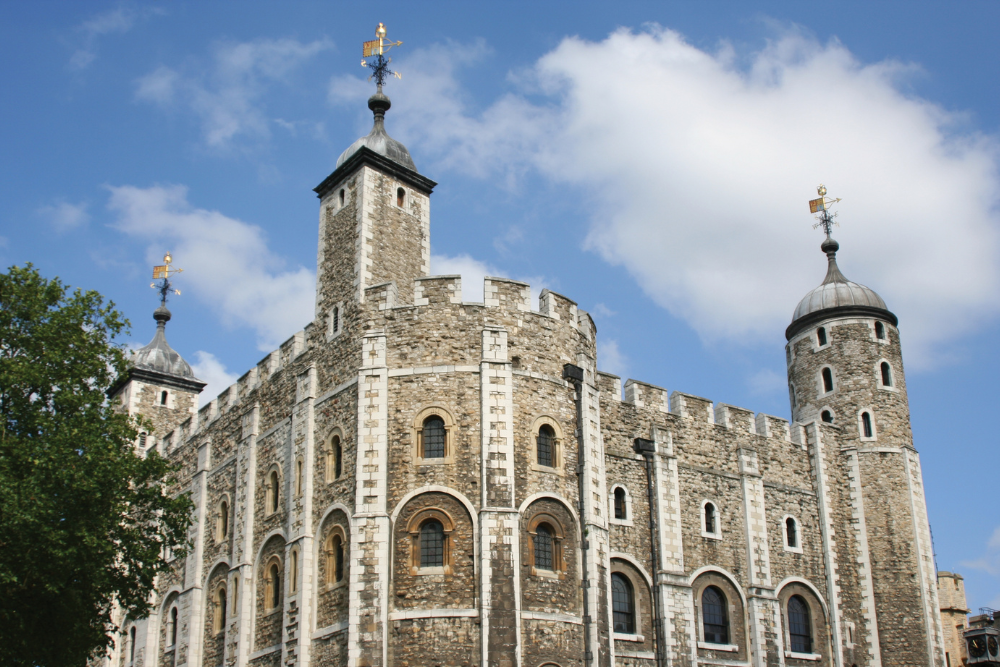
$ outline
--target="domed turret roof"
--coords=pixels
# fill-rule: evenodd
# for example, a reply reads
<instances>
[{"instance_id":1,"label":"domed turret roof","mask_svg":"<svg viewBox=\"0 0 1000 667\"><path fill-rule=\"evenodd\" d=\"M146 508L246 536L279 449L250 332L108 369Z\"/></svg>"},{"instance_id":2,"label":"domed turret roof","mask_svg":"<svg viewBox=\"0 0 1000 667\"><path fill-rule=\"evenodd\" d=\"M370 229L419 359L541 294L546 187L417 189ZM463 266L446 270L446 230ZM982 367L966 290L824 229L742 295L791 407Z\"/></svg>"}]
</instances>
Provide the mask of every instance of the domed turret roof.
<instances>
[{"instance_id":1,"label":"domed turret roof","mask_svg":"<svg viewBox=\"0 0 1000 667\"><path fill-rule=\"evenodd\" d=\"M340 167L362 147L366 147L374 152L387 158L406 168L416 172L417 170L408 150L403 144L389 136L385 130L384 123L385 112L392 106L388 97L382 93L381 89L369 99L368 106L375 113L374 126L367 136L361 137L342 153L336 162L336 168Z\"/></svg>"},{"instance_id":2,"label":"domed turret roof","mask_svg":"<svg viewBox=\"0 0 1000 667\"><path fill-rule=\"evenodd\" d=\"M822 243L821 248L828 258L828 270L825 278L819 286L810 291L801 299L794 312L791 323L785 332L788 340L800 331L821 319L832 316L863 315L881 317L896 325L898 320L888 309L883 299L871 288L849 280L840 271L836 261L836 253L839 248L838 242L829 237Z\"/></svg>"},{"instance_id":3,"label":"domed turret roof","mask_svg":"<svg viewBox=\"0 0 1000 667\"><path fill-rule=\"evenodd\" d=\"M189 364L175 351L171 348L166 339L165 332L165 323L171 319L171 312L162 305L154 311L154 318L157 322L157 330L151 342L134 353L132 360L135 368L195 380L194 372Z\"/></svg>"}]
</instances>

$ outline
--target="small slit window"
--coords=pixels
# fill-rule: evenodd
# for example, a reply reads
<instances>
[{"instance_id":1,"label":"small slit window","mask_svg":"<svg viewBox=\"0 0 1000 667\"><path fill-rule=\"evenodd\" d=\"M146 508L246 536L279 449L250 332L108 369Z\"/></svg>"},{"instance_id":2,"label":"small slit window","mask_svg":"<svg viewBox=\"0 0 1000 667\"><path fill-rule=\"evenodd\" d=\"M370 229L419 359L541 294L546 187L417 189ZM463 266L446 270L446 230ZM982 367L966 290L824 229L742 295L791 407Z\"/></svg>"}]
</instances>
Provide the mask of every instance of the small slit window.
<instances>
[{"instance_id":1,"label":"small slit window","mask_svg":"<svg viewBox=\"0 0 1000 667\"><path fill-rule=\"evenodd\" d=\"M834 421L834 416L830 410L823 410L821 413L821 419L823 422L832 424Z\"/></svg>"},{"instance_id":2,"label":"small slit window","mask_svg":"<svg viewBox=\"0 0 1000 667\"><path fill-rule=\"evenodd\" d=\"M339 200L340 206L343 206L345 202L345 190L341 189L339 193Z\"/></svg>"},{"instance_id":3,"label":"small slit window","mask_svg":"<svg viewBox=\"0 0 1000 667\"><path fill-rule=\"evenodd\" d=\"M827 333L824 327L819 327L816 332L818 345L821 347L827 345L828 342Z\"/></svg>"},{"instance_id":4,"label":"small slit window","mask_svg":"<svg viewBox=\"0 0 1000 667\"><path fill-rule=\"evenodd\" d=\"M543 424L539 429L536 441L538 465L553 467L555 457L554 453L555 433L551 426L547 424Z\"/></svg>"},{"instance_id":5,"label":"small slit window","mask_svg":"<svg viewBox=\"0 0 1000 667\"><path fill-rule=\"evenodd\" d=\"M861 413L862 432L864 438L873 438L873 428L871 414L866 411Z\"/></svg>"},{"instance_id":6,"label":"small slit window","mask_svg":"<svg viewBox=\"0 0 1000 667\"><path fill-rule=\"evenodd\" d=\"M727 601L721 590L715 586L708 586L702 595L703 640L707 643L718 644L729 644L729 627L727 611Z\"/></svg>"},{"instance_id":7,"label":"small slit window","mask_svg":"<svg viewBox=\"0 0 1000 667\"><path fill-rule=\"evenodd\" d=\"M635 618L633 589L631 584L626 577L618 573L612 573L611 577L612 589L613 614L614 632L624 634L635 634Z\"/></svg>"},{"instance_id":8,"label":"small slit window","mask_svg":"<svg viewBox=\"0 0 1000 667\"><path fill-rule=\"evenodd\" d=\"M216 594L213 623L213 629L216 634L223 632L225 628L225 623L227 616L227 597L225 587L219 587Z\"/></svg>"},{"instance_id":9,"label":"small slit window","mask_svg":"<svg viewBox=\"0 0 1000 667\"><path fill-rule=\"evenodd\" d=\"M164 390L164 391L161 392L160 399L160 405L162 406L166 406L168 402L168 392Z\"/></svg>"},{"instance_id":10,"label":"small slit window","mask_svg":"<svg viewBox=\"0 0 1000 667\"><path fill-rule=\"evenodd\" d=\"M129 653L129 662L133 664L135 656L136 640L136 629L134 625L130 630Z\"/></svg>"},{"instance_id":11,"label":"small slit window","mask_svg":"<svg viewBox=\"0 0 1000 667\"><path fill-rule=\"evenodd\" d=\"M268 610L276 609L280 603L281 589L280 570L277 563L272 563L268 570L265 595L266 604Z\"/></svg>"},{"instance_id":12,"label":"small slit window","mask_svg":"<svg viewBox=\"0 0 1000 667\"><path fill-rule=\"evenodd\" d=\"M420 567L444 567L444 542L445 538L443 524L439 521L432 519L422 523L420 530Z\"/></svg>"},{"instance_id":13,"label":"small slit window","mask_svg":"<svg viewBox=\"0 0 1000 667\"><path fill-rule=\"evenodd\" d=\"M791 517L785 519L786 545L791 548L797 548L799 539L798 534L798 528L796 520Z\"/></svg>"},{"instance_id":14,"label":"small slit window","mask_svg":"<svg viewBox=\"0 0 1000 667\"><path fill-rule=\"evenodd\" d=\"M626 495L625 490L621 487L617 487L614 492L614 513L615 519L624 520L628 518L627 514Z\"/></svg>"},{"instance_id":15,"label":"small slit window","mask_svg":"<svg viewBox=\"0 0 1000 667\"><path fill-rule=\"evenodd\" d=\"M266 502L268 514L272 514L278 511L279 507L279 478L277 470L272 470L268 476L267 481L266 498Z\"/></svg>"},{"instance_id":16,"label":"small slit window","mask_svg":"<svg viewBox=\"0 0 1000 667\"><path fill-rule=\"evenodd\" d=\"M333 567L331 568L333 577L333 582L336 583L343 580L344 572L344 546L342 538L338 535L335 535L332 541L332 553Z\"/></svg>"},{"instance_id":17,"label":"small slit window","mask_svg":"<svg viewBox=\"0 0 1000 667\"><path fill-rule=\"evenodd\" d=\"M303 492L303 462L300 458L296 462L296 475L295 480L296 492L296 496L301 496Z\"/></svg>"},{"instance_id":18,"label":"small slit window","mask_svg":"<svg viewBox=\"0 0 1000 667\"><path fill-rule=\"evenodd\" d=\"M711 502L706 502L704 505L704 530L706 534L716 535L718 534L717 525L718 527L716 506Z\"/></svg>"},{"instance_id":19,"label":"small slit window","mask_svg":"<svg viewBox=\"0 0 1000 667\"><path fill-rule=\"evenodd\" d=\"M553 562L553 542L552 529L546 524L541 524L536 527L534 539L534 565L536 569L552 571L554 569Z\"/></svg>"},{"instance_id":20,"label":"small slit window","mask_svg":"<svg viewBox=\"0 0 1000 667\"><path fill-rule=\"evenodd\" d=\"M824 367L821 374L822 376L823 389L824 393L832 392L834 388L833 375L832 369L828 367Z\"/></svg>"},{"instance_id":21,"label":"small slit window","mask_svg":"<svg viewBox=\"0 0 1000 667\"><path fill-rule=\"evenodd\" d=\"M808 607L801 596L795 595L790 598L788 604L788 617L791 648L792 652L808 654L812 652L811 626Z\"/></svg>"},{"instance_id":22,"label":"small slit window","mask_svg":"<svg viewBox=\"0 0 1000 667\"><path fill-rule=\"evenodd\" d=\"M403 207L405 202L405 196L406 194L404 189L400 187L401 188L397 188L396 195L396 201L398 207Z\"/></svg>"},{"instance_id":23,"label":"small slit window","mask_svg":"<svg viewBox=\"0 0 1000 667\"><path fill-rule=\"evenodd\" d=\"M229 526L229 503L224 499L219 503L218 528L217 535L220 542L225 540L228 538Z\"/></svg>"},{"instance_id":24,"label":"small slit window","mask_svg":"<svg viewBox=\"0 0 1000 667\"><path fill-rule=\"evenodd\" d=\"M880 367L881 382L884 387L889 387L893 386L892 381L892 374L890 365L886 362L881 362Z\"/></svg>"},{"instance_id":25,"label":"small slit window","mask_svg":"<svg viewBox=\"0 0 1000 667\"><path fill-rule=\"evenodd\" d=\"M875 328L876 338L879 340L886 340L885 325L880 321L875 321Z\"/></svg>"},{"instance_id":26,"label":"small slit window","mask_svg":"<svg viewBox=\"0 0 1000 667\"><path fill-rule=\"evenodd\" d=\"M446 433L444 420L440 416L432 415L424 419L422 431L422 458L445 458Z\"/></svg>"},{"instance_id":27,"label":"small slit window","mask_svg":"<svg viewBox=\"0 0 1000 667\"><path fill-rule=\"evenodd\" d=\"M332 333L339 333L340 323L340 311L338 306L334 306L332 313Z\"/></svg>"},{"instance_id":28,"label":"small slit window","mask_svg":"<svg viewBox=\"0 0 1000 667\"><path fill-rule=\"evenodd\" d=\"M177 641L178 619L178 610L176 606L171 609L170 616L170 646L175 646Z\"/></svg>"},{"instance_id":29,"label":"small slit window","mask_svg":"<svg viewBox=\"0 0 1000 667\"><path fill-rule=\"evenodd\" d=\"M342 474L342 447L341 440L339 435L334 435L331 440L327 460L327 471L328 481L333 481L340 478Z\"/></svg>"}]
</instances>

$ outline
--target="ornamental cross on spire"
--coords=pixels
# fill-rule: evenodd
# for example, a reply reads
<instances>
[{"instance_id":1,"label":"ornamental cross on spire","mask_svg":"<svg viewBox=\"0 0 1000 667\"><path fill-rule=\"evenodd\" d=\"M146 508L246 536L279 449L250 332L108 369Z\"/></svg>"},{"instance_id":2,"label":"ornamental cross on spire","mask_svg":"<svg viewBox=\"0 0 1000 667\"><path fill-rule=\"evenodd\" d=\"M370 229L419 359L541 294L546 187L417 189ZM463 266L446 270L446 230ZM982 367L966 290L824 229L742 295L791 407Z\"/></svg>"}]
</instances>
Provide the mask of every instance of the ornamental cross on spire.
<instances>
[{"instance_id":1,"label":"ornamental cross on spire","mask_svg":"<svg viewBox=\"0 0 1000 667\"><path fill-rule=\"evenodd\" d=\"M184 269L172 267L172 257L169 251L164 256L164 264L154 266L153 271L153 282L150 287L156 289L160 292L161 300L161 306L165 306L168 294L172 293L176 295L181 295L180 290L174 289L170 277L175 274L181 273Z\"/></svg>"},{"instance_id":2,"label":"ornamental cross on spire","mask_svg":"<svg viewBox=\"0 0 1000 667\"><path fill-rule=\"evenodd\" d=\"M390 70L389 65L392 61L391 57L387 58L383 55L393 47L402 45L402 41L391 42L385 39L386 31L384 24L380 22L377 27L375 40L365 41L363 45L363 54L364 58L361 62L362 66L372 69L373 73L368 80L370 81L374 78L380 91L387 77L394 76L401 79L401 75L397 72Z\"/></svg>"},{"instance_id":3,"label":"ornamental cross on spire","mask_svg":"<svg viewBox=\"0 0 1000 667\"><path fill-rule=\"evenodd\" d=\"M818 222L813 225L813 229L822 227L828 239L832 238L831 233L832 226L840 224L835 221L836 214L830 211L833 205L842 200L840 198L832 199L826 197L827 191L825 185L821 184L817 187L817 192L820 196L817 198L809 201L810 213L820 213L817 217Z\"/></svg>"}]
</instances>

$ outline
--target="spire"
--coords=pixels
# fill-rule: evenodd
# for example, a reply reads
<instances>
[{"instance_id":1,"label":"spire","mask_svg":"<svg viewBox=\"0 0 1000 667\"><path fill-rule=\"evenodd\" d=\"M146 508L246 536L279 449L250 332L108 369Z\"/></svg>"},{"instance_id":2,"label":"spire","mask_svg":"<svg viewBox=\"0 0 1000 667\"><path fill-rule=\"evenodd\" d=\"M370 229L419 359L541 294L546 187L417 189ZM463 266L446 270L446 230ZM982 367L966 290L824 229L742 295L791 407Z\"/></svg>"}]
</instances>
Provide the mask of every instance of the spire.
<instances>
[{"instance_id":1,"label":"spire","mask_svg":"<svg viewBox=\"0 0 1000 667\"><path fill-rule=\"evenodd\" d=\"M821 244L821 250L827 255L828 261L828 270L825 278L821 284L840 283L845 283L849 282L839 269L836 259L836 254L839 249L839 243L830 236Z\"/></svg>"}]
</instances>

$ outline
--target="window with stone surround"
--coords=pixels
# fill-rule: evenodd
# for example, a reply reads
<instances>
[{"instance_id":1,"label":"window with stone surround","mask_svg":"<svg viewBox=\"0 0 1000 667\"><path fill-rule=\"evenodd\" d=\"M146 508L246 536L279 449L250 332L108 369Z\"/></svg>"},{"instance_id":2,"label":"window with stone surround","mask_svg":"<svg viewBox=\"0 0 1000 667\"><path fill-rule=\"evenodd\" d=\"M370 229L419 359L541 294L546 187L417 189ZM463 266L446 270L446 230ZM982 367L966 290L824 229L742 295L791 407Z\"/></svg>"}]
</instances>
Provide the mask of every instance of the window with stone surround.
<instances>
[{"instance_id":1,"label":"window with stone surround","mask_svg":"<svg viewBox=\"0 0 1000 667\"><path fill-rule=\"evenodd\" d=\"M554 467L554 453L555 433L549 424L543 424L539 429L536 438L536 452L539 465L550 467Z\"/></svg>"},{"instance_id":2,"label":"window with stone surround","mask_svg":"<svg viewBox=\"0 0 1000 667\"><path fill-rule=\"evenodd\" d=\"M811 626L808 607L802 597L798 595L794 595L789 599L787 607L790 643L792 652L805 654L812 653L812 639Z\"/></svg>"},{"instance_id":3,"label":"window with stone surround","mask_svg":"<svg viewBox=\"0 0 1000 667\"><path fill-rule=\"evenodd\" d=\"M875 321L875 335L878 340L886 340L885 325L880 321Z\"/></svg>"},{"instance_id":4,"label":"window with stone surround","mask_svg":"<svg viewBox=\"0 0 1000 667\"><path fill-rule=\"evenodd\" d=\"M543 512L535 515L528 524L529 545L530 551L531 574L536 576L563 577L565 569L563 558L563 541L566 533L557 518L547 513Z\"/></svg>"},{"instance_id":5,"label":"window with stone surround","mask_svg":"<svg viewBox=\"0 0 1000 667\"><path fill-rule=\"evenodd\" d=\"M451 574L452 568L452 553L451 536L455 524L449 513L439 508L424 508L411 517L407 529L410 536L411 551L410 558L410 570L412 575Z\"/></svg>"},{"instance_id":6,"label":"window with stone surround","mask_svg":"<svg viewBox=\"0 0 1000 667\"><path fill-rule=\"evenodd\" d=\"M532 469L538 472L555 473L562 474L562 432L557 421L549 415L542 415L533 420L531 430L533 441L530 446Z\"/></svg>"},{"instance_id":7,"label":"window with stone surround","mask_svg":"<svg viewBox=\"0 0 1000 667\"><path fill-rule=\"evenodd\" d=\"M334 430L333 434L330 438L327 448L325 460L325 479L327 483L332 482L340 478L342 474L343 461L342 460L343 453L341 432L339 428Z\"/></svg>"},{"instance_id":8,"label":"window with stone surround","mask_svg":"<svg viewBox=\"0 0 1000 667\"><path fill-rule=\"evenodd\" d=\"M344 581L345 548L346 542L346 536L341 526L334 526L331 530L326 542L325 552L326 560L325 573L327 586L334 586Z\"/></svg>"},{"instance_id":9,"label":"window with stone surround","mask_svg":"<svg viewBox=\"0 0 1000 667\"><path fill-rule=\"evenodd\" d=\"M729 645L729 624L727 599L723 592L716 586L709 586L702 592L702 614L703 642L710 644Z\"/></svg>"},{"instance_id":10,"label":"window with stone surround","mask_svg":"<svg viewBox=\"0 0 1000 667\"><path fill-rule=\"evenodd\" d=\"M342 208L343 207L345 203L345 191L342 187L339 192L339 204Z\"/></svg>"},{"instance_id":11,"label":"window with stone surround","mask_svg":"<svg viewBox=\"0 0 1000 667\"><path fill-rule=\"evenodd\" d=\"M701 532L702 536L712 539L722 539L718 506L713 502L709 500L703 500L701 506Z\"/></svg>"},{"instance_id":12,"label":"window with stone surround","mask_svg":"<svg viewBox=\"0 0 1000 667\"><path fill-rule=\"evenodd\" d=\"M289 591L291 595L297 593L298 587L299 563L299 552L297 547L293 547L289 554L290 562L290 570Z\"/></svg>"},{"instance_id":13,"label":"window with stone surround","mask_svg":"<svg viewBox=\"0 0 1000 667\"><path fill-rule=\"evenodd\" d=\"M790 658L810 660L820 660L830 649L825 633L826 621L824 608L814 589L803 581L793 581L784 585L777 593L782 619L785 657ZM848 634L847 640L851 647L854 643L853 623L844 623Z\"/></svg>"},{"instance_id":14,"label":"window with stone surround","mask_svg":"<svg viewBox=\"0 0 1000 667\"><path fill-rule=\"evenodd\" d=\"M225 631L225 625L227 617L227 594L225 586L221 586L215 591L215 596L213 610L213 619L212 628L214 633L218 634Z\"/></svg>"},{"instance_id":15,"label":"window with stone surround","mask_svg":"<svg viewBox=\"0 0 1000 667\"><path fill-rule=\"evenodd\" d=\"M230 507L228 495L224 495L220 500L217 508L215 537L217 543L222 543L229 539Z\"/></svg>"},{"instance_id":16,"label":"window with stone surround","mask_svg":"<svg viewBox=\"0 0 1000 667\"><path fill-rule=\"evenodd\" d=\"M832 367L826 366L821 369L821 394L828 394L834 391L835 385Z\"/></svg>"},{"instance_id":17,"label":"window with stone surround","mask_svg":"<svg viewBox=\"0 0 1000 667\"><path fill-rule=\"evenodd\" d=\"M266 476L265 480L265 516L270 516L277 512L280 506L280 474L276 465L273 465Z\"/></svg>"},{"instance_id":18,"label":"window with stone surround","mask_svg":"<svg viewBox=\"0 0 1000 667\"><path fill-rule=\"evenodd\" d=\"M635 601L631 583L623 574L615 572L611 574L612 589L613 623L613 629L615 633L636 634L635 613Z\"/></svg>"},{"instance_id":19,"label":"window with stone surround","mask_svg":"<svg viewBox=\"0 0 1000 667\"><path fill-rule=\"evenodd\" d=\"M881 387L885 388L889 388L893 387L893 383L892 370L890 364L886 361L881 361L879 365L879 378Z\"/></svg>"},{"instance_id":20,"label":"window with stone surround","mask_svg":"<svg viewBox=\"0 0 1000 667\"><path fill-rule=\"evenodd\" d=\"M415 458L418 465L448 464L453 462L454 458L453 445L453 436L455 432L455 421L450 412L439 406L431 406L420 411L414 421Z\"/></svg>"},{"instance_id":21,"label":"window with stone surround","mask_svg":"<svg viewBox=\"0 0 1000 667\"><path fill-rule=\"evenodd\" d=\"M275 611L279 608L281 603L282 571L280 560L275 556L269 562L265 571L265 584L264 607L265 614Z\"/></svg>"},{"instance_id":22,"label":"window with stone surround","mask_svg":"<svg viewBox=\"0 0 1000 667\"><path fill-rule=\"evenodd\" d=\"M398 187L396 193L396 205L401 208L404 207L405 202L406 198L406 192L403 187Z\"/></svg>"},{"instance_id":23,"label":"window with stone surround","mask_svg":"<svg viewBox=\"0 0 1000 667\"><path fill-rule=\"evenodd\" d=\"M173 647L177 644L178 626L178 609L176 605L170 609L169 618L170 618L167 635L168 637L168 647Z\"/></svg>"},{"instance_id":24,"label":"window with stone surround","mask_svg":"<svg viewBox=\"0 0 1000 667\"><path fill-rule=\"evenodd\" d=\"M872 441L876 440L875 427L874 420L872 414L869 410L862 410L859 414L859 430L862 440L868 440Z\"/></svg>"},{"instance_id":25,"label":"window with stone surround","mask_svg":"<svg viewBox=\"0 0 1000 667\"><path fill-rule=\"evenodd\" d=\"M827 333L825 327L819 327L816 332L817 343L819 347L823 347L828 345L828 340Z\"/></svg>"},{"instance_id":26,"label":"window with stone surround","mask_svg":"<svg viewBox=\"0 0 1000 667\"><path fill-rule=\"evenodd\" d=\"M302 457L298 457L295 462L295 493L296 497L301 497L303 493L304 481L304 473L303 475L304 463Z\"/></svg>"},{"instance_id":27,"label":"window with stone surround","mask_svg":"<svg viewBox=\"0 0 1000 667\"><path fill-rule=\"evenodd\" d=\"M784 515L782 522L782 534L784 547L784 551L801 554L803 552L802 547L802 539L799 522L796 518L789 515Z\"/></svg>"},{"instance_id":28,"label":"window with stone surround","mask_svg":"<svg viewBox=\"0 0 1000 667\"><path fill-rule=\"evenodd\" d=\"M621 484L615 484L611 486L610 495L611 506L609 509L610 522L615 525L622 525L629 526L633 525L632 516L633 512L631 495L626 487Z\"/></svg>"},{"instance_id":29,"label":"window with stone surround","mask_svg":"<svg viewBox=\"0 0 1000 667\"><path fill-rule=\"evenodd\" d=\"M834 421L834 413L829 409L827 408L822 410L820 415L823 422L832 424Z\"/></svg>"}]
</instances>

